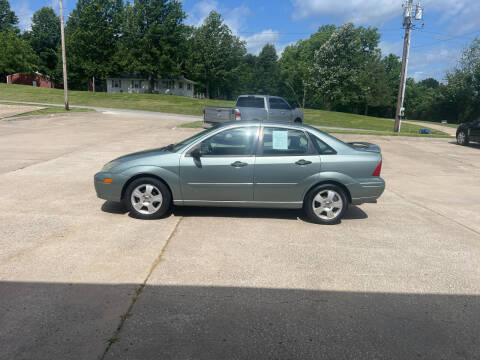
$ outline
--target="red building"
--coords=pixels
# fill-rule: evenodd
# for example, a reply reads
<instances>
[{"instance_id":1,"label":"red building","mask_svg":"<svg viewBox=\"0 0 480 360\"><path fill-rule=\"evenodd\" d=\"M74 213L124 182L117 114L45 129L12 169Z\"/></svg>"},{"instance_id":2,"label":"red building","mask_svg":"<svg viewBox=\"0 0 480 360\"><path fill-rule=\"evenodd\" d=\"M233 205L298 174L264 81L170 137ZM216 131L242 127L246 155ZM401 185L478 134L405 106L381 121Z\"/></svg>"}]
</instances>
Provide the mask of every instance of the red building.
<instances>
[{"instance_id":1,"label":"red building","mask_svg":"<svg viewBox=\"0 0 480 360\"><path fill-rule=\"evenodd\" d=\"M7 84L14 84L27 85L37 87L51 88L55 87L54 81L50 79L50 77L39 73L27 74L15 73L17 74L7 75Z\"/></svg>"}]
</instances>

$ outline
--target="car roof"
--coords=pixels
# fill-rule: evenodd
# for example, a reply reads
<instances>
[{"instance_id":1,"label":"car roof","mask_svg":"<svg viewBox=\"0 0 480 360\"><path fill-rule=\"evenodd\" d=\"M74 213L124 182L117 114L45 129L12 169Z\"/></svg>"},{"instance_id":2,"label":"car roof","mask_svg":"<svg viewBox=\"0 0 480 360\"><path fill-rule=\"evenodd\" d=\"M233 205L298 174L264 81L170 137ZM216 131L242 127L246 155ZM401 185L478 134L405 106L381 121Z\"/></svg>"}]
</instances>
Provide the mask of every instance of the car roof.
<instances>
[{"instance_id":1,"label":"car roof","mask_svg":"<svg viewBox=\"0 0 480 360\"><path fill-rule=\"evenodd\" d=\"M220 128L234 126L262 126L260 125L269 126L273 126L286 127L304 129L316 129L308 125L303 124L299 123L284 122L274 121L249 120L248 120L243 121L232 121L218 124L215 128Z\"/></svg>"}]
</instances>

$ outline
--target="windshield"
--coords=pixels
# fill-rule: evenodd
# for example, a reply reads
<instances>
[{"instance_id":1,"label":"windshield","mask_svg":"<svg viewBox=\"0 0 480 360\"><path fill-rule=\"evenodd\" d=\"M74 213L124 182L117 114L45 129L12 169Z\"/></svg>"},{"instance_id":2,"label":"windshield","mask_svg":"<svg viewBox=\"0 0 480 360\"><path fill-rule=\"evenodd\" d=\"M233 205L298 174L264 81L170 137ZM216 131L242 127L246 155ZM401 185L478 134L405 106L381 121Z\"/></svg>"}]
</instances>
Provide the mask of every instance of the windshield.
<instances>
[{"instance_id":1,"label":"windshield","mask_svg":"<svg viewBox=\"0 0 480 360\"><path fill-rule=\"evenodd\" d=\"M208 130L204 130L199 133L192 136L184 140L173 145L169 150L173 152L177 152L178 151L184 147L187 146L210 131L212 130L210 129L206 129Z\"/></svg>"}]
</instances>

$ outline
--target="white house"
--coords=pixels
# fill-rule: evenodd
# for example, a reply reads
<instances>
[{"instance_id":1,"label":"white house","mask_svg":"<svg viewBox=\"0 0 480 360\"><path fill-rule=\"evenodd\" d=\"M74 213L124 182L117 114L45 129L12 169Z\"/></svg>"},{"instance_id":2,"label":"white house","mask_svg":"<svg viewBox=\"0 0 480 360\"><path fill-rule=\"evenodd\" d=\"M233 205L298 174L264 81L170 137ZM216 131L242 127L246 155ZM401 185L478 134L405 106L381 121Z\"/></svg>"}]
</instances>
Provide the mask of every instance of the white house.
<instances>
[{"instance_id":1,"label":"white house","mask_svg":"<svg viewBox=\"0 0 480 360\"><path fill-rule=\"evenodd\" d=\"M117 76L107 77L107 92L118 93L118 92L135 93L148 93L148 79L144 78L139 75L119 75ZM163 94L167 94L190 97L194 97L194 86L197 82L182 77L181 78L167 79L154 79L153 84L152 93Z\"/></svg>"}]
</instances>

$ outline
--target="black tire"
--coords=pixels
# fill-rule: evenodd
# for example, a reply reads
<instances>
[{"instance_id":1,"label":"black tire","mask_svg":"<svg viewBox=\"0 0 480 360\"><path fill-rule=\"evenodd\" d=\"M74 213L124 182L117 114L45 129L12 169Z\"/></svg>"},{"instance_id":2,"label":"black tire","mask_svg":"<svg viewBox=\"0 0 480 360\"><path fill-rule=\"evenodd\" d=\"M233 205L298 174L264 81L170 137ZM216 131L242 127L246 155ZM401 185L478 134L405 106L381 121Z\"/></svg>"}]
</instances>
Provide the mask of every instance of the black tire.
<instances>
[{"instance_id":1,"label":"black tire","mask_svg":"<svg viewBox=\"0 0 480 360\"><path fill-rule=\"evenodd\" d=\"M348 208L348 199L343 189L336 185L332 184L323 184L315 187L308 192L304 200L304 211L312 222L320 224L330 225L339 223ZM326 218L328 217L327 211L321 212L318 216L314 208L314 199L319 195L327 202L325 203L331 202L332 205L331 210L335 217L330 219ZM336 194L334 196L331 200L324 196L326 194L331 194L332 192ZM341 200L342 207L341 208L333 206L335 203L339 204L339 200ZM321 205L319 201L315 201L315 204ZM318 212L321 206L317 207Z\"/></svg>"},{"instance_id":2,"label":"black tire","mask_svg":"<svg viewBox=\"0 0 480 360\"><path fill-rule=\"evenodd\" d=\"M129 210L132 217L148 220L153 219L157 219L163 217L171 207L172 200L172 196L168 187L163 182L151 177L144 177L133 180L128 186L125 192L124 202ZM132 194L137 190L139 193L149 197L152 199L159 199L159 195L161 195L161 201L156 201L150 202L146 199L145 204L150 204L153 206L151 207L144 205L144 199L140 199L137 195L132 198ZM147 188L150 184L151 187L149 195ZM134 206L134 200L137 205L137 207ZM153 208L155 211L151 212ZM143 192L142 189L146 189Z\"/></svg>"},{"instance_id":3,"label":"black tire","mask_svg":"<svg viewBox=\"0 0 480 360\"><path fill-rule=\"evenodd\" d=\"M300 123L301 124L303 122L302 119L298 118L294 120L294 123Z\"/></svg>"},{"instance_id":4,"label":"black tire","mask_svg":"<svg viewBox=\"0 0 480 360\"><path fill-rule=\"evenodd\" d=\"M464 130L461 130L457 133L456 138L457 144L460 145L465 146L469 144L469 141L468 136L465 132Z\"/></svg>"}]
</instances>

